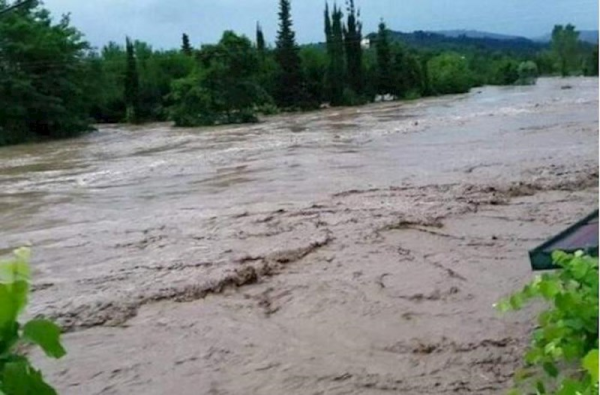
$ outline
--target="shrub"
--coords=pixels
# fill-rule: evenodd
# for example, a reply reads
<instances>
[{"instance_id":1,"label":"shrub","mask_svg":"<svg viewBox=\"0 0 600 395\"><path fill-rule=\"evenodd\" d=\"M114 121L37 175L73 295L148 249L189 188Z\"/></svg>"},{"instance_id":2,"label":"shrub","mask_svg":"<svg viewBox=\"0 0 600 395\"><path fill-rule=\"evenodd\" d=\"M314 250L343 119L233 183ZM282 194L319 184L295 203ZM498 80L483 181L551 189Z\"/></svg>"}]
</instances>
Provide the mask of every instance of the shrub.
<instances>
[{"instance_id":1,"label":"shrub","mask_svg":"<svg viewBox=\"0 0 600 395\"><path fill-rule=\"evenodd\" d=\"M518 77L517 84L522 85L535 85L537 80L538 74L538 70L537 66L534 62L530 61L526 61L519 64L518 69Z\"/></svg>"},{"instance_id":2,"label":"shrub","mask_svg":"<svg viewBox=\"0 0 600 395\"><path fill-rule=\"evenodd\" d=\"M366 98L359 95L353 90L350 88L345 88L343 92L343 100L342 98L343 105L348 106L356 106L366 104L367 102Z\"/></svg>"},{"instance_id":3,"label":"shrub","mask_svg":"<svg viewBox=\"0 0 600 395\"><path fill-rule=\"evenodd\" d=\"M432 88L436 93L441 94L464 93L468 92L472 86L473 78L472 73L469 68L465 57L455 53L444 53L433 58L429 61L427 66Z\"/></svg>"},{"instance_id":4,"label":"shrub","mask_svg":"<svg viewBox=\"0 0 600 395\"><path fill-rule=\"evenodd\" d=\"M18 318L26 306L30 288L29 250L23 248L15 251L13 260L0 261L0 394L7 395L53 395L57 392L44 381L41 372L33 368L26 356L21 351L26 344L32 344L40 346L47 356L54 358L62 358L66 353L60 342L60 329L50 321L39 319L34 319L22 325L18 322Z\"/></svg>"},{"instance_id":5,"label":"shrub","mask_svg":"<svg viewBox=\"0 0 600 395\"><path fill-rule=\"evenodd\" d=\"M269 115L274 115L279 113L280 112L279 108L272 103L267 103L260 106L257 106L256 109L257 113L268 116Z\"/></svg>"},{"instance_id":6,"label":"shrub","mask_svg":"<svg viewBox=\"0 0 600 395\"><path fill-rule=\"evenodd\" d=\"M513 59L507 57L495 62L494 61L492 74L491 83L497 85L511 85L516 83L519 79L519 66L518 62Z\"/></svg>"},{"instance_id":7,"label":"shrub","mask_svg":"<svg viewBox=\"0 0 600 395\"><path fill-rule=\"evenodd\" d=\"M516 395L520 390L533 388L535 394L582 395L598 394L598 274L598 259L578 253L571 255L557 251L553 256L554 262L563 269L555 272L538 276L521 291L500 302L497 307L500 311L517 310L522 308L526 302L536 298L544 300L550 304L549 308L541 313L538 318L538 326L533 333L531 345L525 355L525 367L517 372L515 376L517 386L513 391Z\"/></svg>"}]
</instances>

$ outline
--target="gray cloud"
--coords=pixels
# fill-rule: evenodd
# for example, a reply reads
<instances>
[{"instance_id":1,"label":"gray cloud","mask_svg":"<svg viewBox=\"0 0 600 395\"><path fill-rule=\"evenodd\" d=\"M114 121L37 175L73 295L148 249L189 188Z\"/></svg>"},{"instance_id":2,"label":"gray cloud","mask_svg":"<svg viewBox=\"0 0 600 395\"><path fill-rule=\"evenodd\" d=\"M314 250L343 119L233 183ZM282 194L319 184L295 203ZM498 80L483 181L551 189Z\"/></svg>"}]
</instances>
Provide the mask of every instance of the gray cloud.
<instances>
[{"instance_id":1,"label":"gray cloud","mask_svg":"<svg viewBox=\"0 0 600 395\"><path fill-rule=\"evenodd\" d=\"M159 48L179 47L181 32L187 32L195 45L217 41L224 30L229 29L253 37L256 22L260 21L270 42L274 41L277 25L277 0L91 0L46 0L45 5L57 16L70 11L73 24L82 31L93 45L100 46L111 40L121 42L126 35L146 41ZM582 29L598 29L598 0L368 0L355 0L362 10L362 18L367 32L374 31L382 16L390 28L406 31L420 30L473 29L534 37L548 33L554 24L571 22ZM323 41L323 8L325 0L292 0L295 27L299 42Z\"/></svg>"}]
</instances>

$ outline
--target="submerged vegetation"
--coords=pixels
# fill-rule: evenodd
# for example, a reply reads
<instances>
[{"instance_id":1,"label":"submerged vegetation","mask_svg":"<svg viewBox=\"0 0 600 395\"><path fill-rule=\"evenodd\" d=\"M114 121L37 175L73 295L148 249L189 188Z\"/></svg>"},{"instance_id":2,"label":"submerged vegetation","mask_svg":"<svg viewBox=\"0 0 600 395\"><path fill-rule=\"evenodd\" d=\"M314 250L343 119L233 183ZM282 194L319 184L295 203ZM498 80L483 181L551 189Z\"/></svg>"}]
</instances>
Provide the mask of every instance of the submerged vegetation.
<instances>
[{"instance_id":1,"label":"submerged vegetation","mask_svg":"<svg viewBox=\"0 0 600 395\"><path fill-rule=\"evenodd\" d=\"M68 16L55 23L41 5L34 0L2 16L0 22L0 146L34 140L72 137L90 130L93 123L120 122L174 121L180 127L257 121L258 115L282 111L315 109L325 104L333 106L361 105L383 95L399 99L411 99L432 95L467 92L472 86L488 85L534 84L538 75L598 75L597 46L580 42L575 26L555 26L550 46L526 40L502 40L446 37L432 33L418 32L407 34L392 32L382 20L378 32L364 36L360 12L353 0L347 0L345 8L324 5L324 44L299 45L296 41L290 0L279 0L279 28L272 47L258 23L255 42L231 31L225 32L218 43L194 48L193 37L183 33L181 48L157 51L148 43L126 38L122 45L112 42L98 50L90 47L81 33L71 26ZM7 0L0 0L0 9L10 5Z\"/></svg>"}]
</instances>

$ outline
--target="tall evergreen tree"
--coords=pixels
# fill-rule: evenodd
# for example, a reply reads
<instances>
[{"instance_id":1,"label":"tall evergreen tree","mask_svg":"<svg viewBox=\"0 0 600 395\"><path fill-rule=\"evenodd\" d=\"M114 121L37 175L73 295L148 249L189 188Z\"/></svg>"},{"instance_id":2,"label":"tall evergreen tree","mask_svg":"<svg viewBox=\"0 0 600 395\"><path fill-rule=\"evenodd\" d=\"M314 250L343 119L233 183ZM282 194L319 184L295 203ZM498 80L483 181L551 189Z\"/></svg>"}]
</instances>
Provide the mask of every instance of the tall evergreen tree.
<instances>
[{"instance_id":1,"label":"tall evergreen tree","mask_svg":"<svg viewBox=\"0 0 600 395\"><path fill-rule=\"evenodd\" d=\"M182 53L184 53L186 55L191 56L193 51L192 47L190 43L188 35L185 33L183 33L182 38L182 49L181 47Z\"/></svg>"},{"instance_id":2,"label":"tall evergreen tree","mask_svg":"<svg viewBox=\"0 0 600 395\"><path fill-rule=\"evenodd\" d=\"M364 87L363 54L361 42L362 42L362 25L360 21L360 11L356 11L354 0L347 0L347 19L344 31L344 36L346 55L347 75L349 87L357 94L362 94Z\"/></svg>"},{"instance_id":3,"label":"tall evergreen tree","mask_svg":"<svg viewBox=\"0 0 600 395\"><path fill-rule=\"evenodd\" d=\"M125 76L124 99L126 106L126 117L128 122L135 123L139 121L138 117L139 109L139 77L134 45L128 37L126 39L126 65Z\"/></svg>"},{"instance_id":4,"label":"tall evergreen tree","mask_svg":"<svg viewBox=\"0 0 600 395\"><path fill-rule=\"evenodd\" d=\"M392 54L386 25L382 20L379 25L376 44L377 70L378 68L377 77L377 90L379 94L386 94L394 92L394 86L392 72Z\"/></svg>"},{"instance_id":5,"label":"tall evergreen tree","mask_svg":"<svg viewBox=\"0 0 600 395\"><path fill-rule=\"evenodd\" d=\"M329 46L331 45L332 39L332 31L331 18L329 10L329 6L327 2L326 2L325 6L324 17L325 30L326 42L328 50L329 50Z\"/></svg>"},{"instance_id":6,"label":"tall evergreen tree","mask_svg":"<svg viewBox=\"0 0 600 395\"><path fill-rule=\"evenodd\" d=\"M328 57L328 64L325 79L325 95L326 99L330 102L333 95L333 90L331 80L333 73L332 66L333 68L333 62L331 61L333 48L332 47L333 38L332 35L332 28L331 17L328 2L325 3L324 20L324 27L326 42L326 50Z\"/></svg>"},{"instance_id":7,"label":"tall evergreen tree","mask_svg":"<svg viewBox=\"0 0 600 395\"><path fill-rule=\"evenodd\" d=\"M303 105L305 100L304 85L302 71L301 59L299 55L299 48L296 42L295 35L292 24L290 0L280 0L279 5L279 27L276 44L275 57L280 69L277 90L275 93L277 103L280 107L289 108Z\"/></svg>"},{"instance_id":8,"label":"tall evergreen tree","mask_svg":"<svg viewBox=\"0 0 600 395\"><path fill-rule=\"evenodd\" d=\"M334 5L331 20L331 24L328 49L329 54L328 81L330 100L330 104L334 106L344 105L345 73L344 48L342 13L341 9ZM326 32L328 28L326 23ZM329 19L327 16L326 21Z\"/></svg>"},{"instance_id":9,"label":"tall evergreen tree","mask_svg":"<svg viewBox=\"0 0 600 395\"><path fill-rule=\"evenodd\" d=\"M256 32L256 43L257 49L261 55L265 53L266 45L263 31L261 26L260 23L257 23Z\"/></svg>"}]
</instances>

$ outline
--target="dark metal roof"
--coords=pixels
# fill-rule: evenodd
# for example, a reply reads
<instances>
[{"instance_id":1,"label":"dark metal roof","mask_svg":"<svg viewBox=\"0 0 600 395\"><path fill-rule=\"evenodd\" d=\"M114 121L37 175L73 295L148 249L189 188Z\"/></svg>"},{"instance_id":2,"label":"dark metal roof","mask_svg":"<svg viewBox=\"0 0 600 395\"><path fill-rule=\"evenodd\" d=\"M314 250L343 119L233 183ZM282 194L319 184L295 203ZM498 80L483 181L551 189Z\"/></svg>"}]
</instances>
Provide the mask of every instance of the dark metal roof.
<instances>
[{"instance_id":1,"label":"dark metal roof","mask_svg":"<svg viewBox=\"0 0 600 395\"><path fill-rule=\"evenodd\" d=\"M552 252L559 250L569 253L573 253L581 250L593 256L598 256L599 233L598 226L599 211L597 210L592 213L544 243L529 252L530 259L533 270L547 270L556 268L552 262Z\"/></svg>"}]
</instances>

